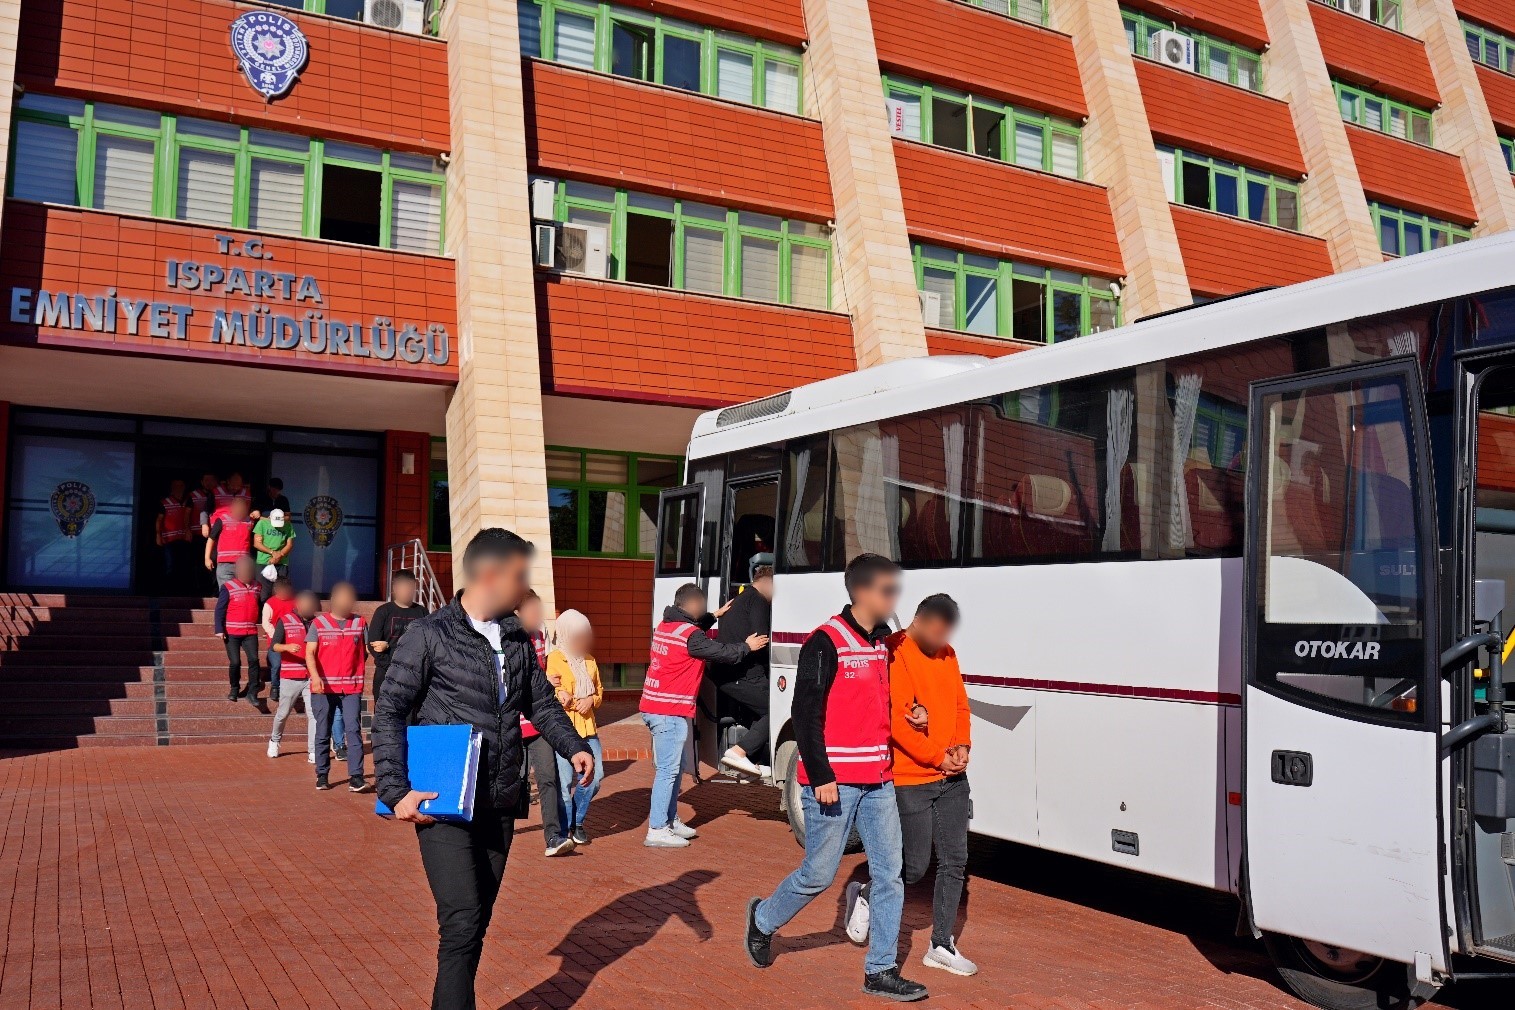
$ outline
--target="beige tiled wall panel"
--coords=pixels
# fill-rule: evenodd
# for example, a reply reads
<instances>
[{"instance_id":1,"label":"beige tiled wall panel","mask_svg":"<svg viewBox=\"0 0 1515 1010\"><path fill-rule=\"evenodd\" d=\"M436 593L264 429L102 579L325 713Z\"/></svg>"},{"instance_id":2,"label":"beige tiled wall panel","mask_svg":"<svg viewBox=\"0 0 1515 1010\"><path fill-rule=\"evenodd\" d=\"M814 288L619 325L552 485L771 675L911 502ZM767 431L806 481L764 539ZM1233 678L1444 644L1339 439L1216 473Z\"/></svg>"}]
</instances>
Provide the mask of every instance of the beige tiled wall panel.
<instances>
[{"instance_id":1,"label":"beige tiled wall panel","mask_svg":"<svg viewBox=\"0 0 1515 1010\"><path fill-rule=\"evenodd\" d=\"M15 69L21 7L20 0L0 0L0 193L5 192L7 187L6 170L9 163L9 141L12 132L11 119L14 94Z\"/></svg>"},{"instance_id":2,"label":"beige tiled wall panel","mask_svg":"<svg viewBox=\"0 0 1515 1010\"><path fill-rule=\"evenodd\" d=\"M1185 305L1192 301L1181 253L1132 57L1124 33L1118 0L1069 0L1052 5L1054 27L1071 34L1089 110L1089 119L1083 131L1085 178L1108 188L1116 231L1127 273L1122 310L1127 320Z\"/></svg>"},{"instance_id":3,"label":"beige tiled wall panel","mask_svg":"<svg viewBox=\"0 0 1515 1010\"><path fill-rule=\"evenodd\" d=\"M834 244L841 297L852 317L858 365L863 367L927 353L897 170L884 110L881 77L867 0L805 0L804 11L810 40L807 69L823 129L823 140L836 209Z\"/></svg>"},{"instance_id":4,"label":"beige tiled wall panel","mask_svg":"<svg viewBox=\"0 0 1515 1010\"><path fill-rule=\"evenodd\" d=\"M1305 231L1326 239L1334 267L1339 272L1382 261L1376 233L1312 20L1308 0L1261 0L1263 16L1272 43L1264 61L1264 80L1266 93L1289 102L1309 177L1300 190Z\"/></svg>"},{"instance_id":5,"label":"beige tiled wall panel","mask_svg":"<svg viewBox=\"0 0 1515 1010\"><path fill-rule=\"evenodd\" d=\"M514 0L451 0L443 9L442 35L448 43L453 147L448 173L446 250L456 259L459 332L459 381L448 408L447 427L451 520L456 566L467 541L481 528L503 525L539 546L532 583L554 613L547 504L541 384L534 294L524 106L516 5Z\"/></svg>"}]
</instances>

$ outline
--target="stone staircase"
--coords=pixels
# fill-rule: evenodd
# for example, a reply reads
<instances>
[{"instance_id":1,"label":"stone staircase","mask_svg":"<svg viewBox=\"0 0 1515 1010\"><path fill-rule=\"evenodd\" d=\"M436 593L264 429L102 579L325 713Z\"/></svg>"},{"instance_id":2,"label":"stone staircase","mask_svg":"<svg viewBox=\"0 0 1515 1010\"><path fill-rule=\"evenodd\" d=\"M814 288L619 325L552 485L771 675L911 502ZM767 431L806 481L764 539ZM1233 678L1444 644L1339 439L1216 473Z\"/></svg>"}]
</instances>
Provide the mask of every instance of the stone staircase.
<instances>
[{"instance_id":1,"label":"stone staircase","mask_svg":"<svg viewBox=\"0 0 1515 1010\"><path fill-rule=\"evenodd\" d=\"M266 741L272 718L243 701L228 702L224 645L212 634L214 599L58 594L0 593L0 749L54 749L78 746L127 746ZM304 744L304 715L297 709L285 729L286 745ZM370 613L377 604L364 604L359 612Z\"/></svg>"}]
</instances>

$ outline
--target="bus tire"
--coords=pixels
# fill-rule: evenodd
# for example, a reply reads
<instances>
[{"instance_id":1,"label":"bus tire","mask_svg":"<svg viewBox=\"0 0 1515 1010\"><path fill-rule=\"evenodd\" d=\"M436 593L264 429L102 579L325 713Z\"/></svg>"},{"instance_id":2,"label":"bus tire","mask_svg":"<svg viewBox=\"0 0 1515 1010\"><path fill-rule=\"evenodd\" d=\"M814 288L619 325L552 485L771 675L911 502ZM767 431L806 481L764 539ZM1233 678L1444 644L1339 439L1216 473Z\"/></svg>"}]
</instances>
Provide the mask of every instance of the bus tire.
<instances>
[{"instance_id":1,"label":"bus tire","mask_svg":"<svg viewBox=\"0 0 1515 1010\"><path fill-rule=\"evenodd\" d=\"M1411 1010L1422 1005L1425 999L1411 995L1407 966L1381 958L1338 950L1333 952L1338 960L1334 961L1311 949L1316 946L1294 937L1273 933L1264 933L1263 941L1285 988L1301 999L1323 1010Z\"/></svg>"},{"instance_id":2,"label":"bus tire","mask_svg":"<svg viewBox=\"0 0 1515 1010\"><path fill-rule=\"evenodd\" d=\"M803 848L806 839L801 789L797 776L799 759L798 747L792 740L779 746L778 755L788 757L777 766L784 768L783 805L795 841ZM861 839L855 828L849 836L845 851L851 853L862 851Z\"/></svg>"}]
</instances>

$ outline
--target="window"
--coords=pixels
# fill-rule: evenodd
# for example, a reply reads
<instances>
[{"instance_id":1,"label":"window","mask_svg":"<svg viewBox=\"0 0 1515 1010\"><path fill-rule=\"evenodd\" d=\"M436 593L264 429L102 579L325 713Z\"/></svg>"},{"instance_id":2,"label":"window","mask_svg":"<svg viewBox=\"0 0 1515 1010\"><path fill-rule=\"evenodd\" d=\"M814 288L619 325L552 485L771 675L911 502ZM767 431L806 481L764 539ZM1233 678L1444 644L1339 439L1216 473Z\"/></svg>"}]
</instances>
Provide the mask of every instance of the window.
<instances>
[{"instance_id":1,"label":"window","mask_svg":"<svg viewBox=\"0 0 1515 1010\"><path fill-rule=\"evenodd\" d=\"M1081 178L1081 130L1077 124L1040 113L1017 108L992 100L921 82L885 75L883 81L886 97L902 103L905 110L903 137L1073 178Z\"/></svg>"},{"instance_id":2,"label":"window","mask_svg":"<svg viewBox=\"0 0 1515 1010\"><path fill-rule=\"evenodd\" d=\"M1195 72L1211 79L1258 92L1262 91L1261 54L1234 43L1123 7L1122 14L1128 45L1134 55L1150 59L1154 58L1151 48L1153 36L1160 30L1175 31L1195 41Z\"/></svg>"},{"instance_id":3,"label":"window","mask_svg":"<svg viewBox=\"0 0 1515 1010\"><path fill-rule=\"evenodd\" d=\"M661 197L573 181L558 181L554 212L558 221L596 225L608 229L613 279L820 309L830 308L831 249L827 230L821 224Z\"/></svg>"},{"instance_id":4,"label":"window","mask_svg":"<svg viewBox=\"0 0 1515 1010\"><path fill-rule=\"evenodd\" d=\"M1501 137L1499 140L1501 148L1507 167L1510 172L1515 173L1515 141L1510 138Z\"/></svg>"},{"instance_id":5,"label":"window","mask_svg":"<svg viewBox=\"0 0 1515 1010\"><path fill-rule=\"evenodd\" d=\"M14 165L10 181L10 196L224 227L315 237L435 255L442 246L444 176L433 158L131 108L28 93L18 100L13 135Z\"/></svg>"},{"instance_id":6,"label":"window","mask_svg":"<svg viewBox=\"0 0 1515 1010\"><path fill-rule=\"evenodd\" d=\"M1372 12L1372 19L1379 24L1397 31L1401 30L1401 0L1369 0ZM1343 9L1344 0L1320 0L1326 5L1339 9Z\"/></svg>"},{"instance_id":7,"label":"window","mask_svg":"<svg viewBox=\"0 0 1515 1010\"><path fill-rule=\"evenodd\" d=\"M1515 39L1492 30L1463 20L1462 25L1468 50L1475 61L1496 70L1506 73L1515 73Z\"/></svg>"},{"instance_id":8,"label":"window","mask_svg":"<svg viewBox=\"0 0 1515 1010\"><path fill-rule=\"evenodd\" d=\"M1469 240L1472 234L1467 228L1421 214L1370 200L1370 210L1379 233L1381 249L1386 255L1397 256L1410 255L1431 249L1435 249Z\"/></svg>"},{"instance_id":9,"label":"window","mask_svg":"<svg viewBox=\"0 0 1515 1010\"><path fill-rule=\"evenodd\" d=\"M617 5L569 0L518 0L518 13L523 54L789 113L802 113L801 80L802 53L798 49Z\"/></svg>"},{"instance_id":10,"label":"window","mask_svg":"<svg viewBox=\"0 0 1515 1010\"><path fill-rule=\"evenodd\" d=\"M1343 119L1347 122L1426 146L1432 145L1432 126L1431 113L1339 81L1332 81Z\"/></svg>"},{"instance_id":11,"label":"window","mask_svg":"<svg viewBox=\"0 0 1515 1010\"><path fill-rule=\"evenodd\" d=\"M428 519L428 550L446 551L451 549L450 502L445 439L435 438L431 442L430 471L430 487Z\"/></svg>"},{"instance_id":12,"label":"window","mask_svg":"<svg viewBox=\"0 0 1515 1010\"><path fill-rule=\"evenodd\" d=\"M827 501L830 440L825 434L791 443L785 450L781 480L783 521L779 531L778 557L785 572L819 571L822 565L827 519Z\"/></svg>"},{"instance_id":13,"label":"window","mask_svg":"<svg viewBox=\"0 0 1515 1010\"><path fill-rule=\"evenodd\" d=\"M677 485L683 462L679 457L557 447L548 446L546 454L549 516L552 548L555 554L653 558L657 538L658 496L660 489ZM674 538L663 547L675 553L663 559L662 569L682 572L681 552L690 553L690 571L695 538L691 535L685 541ZM695 521L691 508L689 522Z\"/></svg>"},{"instance_id":14,"label":"window","mask_svg":"<svg viewBox=\"0 0 1515 1010\"><path fill-rule=\"evenodd\" d=\"M1040 343L1064 340L1115 327L1118 323L1119 307L1108 280L1045 267L1010 262L917 242L912 248L919 290L936 293L940 299L941 327L992 337L1006 337Z\"/></svg>"},{"instance_id":15,"label":"window","mask_svg":"<svg viewBox=\"0 0 1515 1010\"><path fill-rule=\"evenodd\" d=\"M1006 16L1039 25L1047 25L1050 0L967 0L971 5Z\"/></svg>"},{"instance_id":16,"label":"window","mask_svg":"<svg viewBox=\"0 0 1515 1010\"><path fill-rule=\"evenodd\" d=\"M1164 180L1174 202L1296 231L1300 230L1298 182L1193 152L1159 147L1160 152L1171 154L1174 160L1173 177Z\"/></svg>"},{"instance_id":17,"label":"window","mask_svg":"<svg viewBox=\"0 0 1515 1010\"><path fill-rule=\"evenodd\" d=\"M282 7L361 22L365 21L363 0L266 0L268 2ZM424 34L434 35L438 33L441 0L427 0L424 10Z\"/></svg>"}]
</instances>

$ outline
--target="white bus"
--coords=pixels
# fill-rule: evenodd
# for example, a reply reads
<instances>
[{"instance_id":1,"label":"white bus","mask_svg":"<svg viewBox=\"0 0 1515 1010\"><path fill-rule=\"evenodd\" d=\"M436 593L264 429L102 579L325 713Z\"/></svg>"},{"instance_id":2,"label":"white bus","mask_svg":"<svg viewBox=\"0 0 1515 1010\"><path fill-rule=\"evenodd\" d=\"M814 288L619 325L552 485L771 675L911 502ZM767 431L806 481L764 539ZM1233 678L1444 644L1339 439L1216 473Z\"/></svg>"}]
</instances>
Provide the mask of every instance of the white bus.
<instances>
[{"instance_id":1,"label":"white bus","mask_svg":"<svg viewBox=\"0 0 1515 1010\"><path fill-rule=\"evenodd\" d=\"M1323 1008L1413 1007L1461 976L1515 978L1515 733L1507 732L1496 644L1515 593L1515 235L1485 239L1347 274L1156 316L1105 334L1001 358L945 357L892 363L702 415L689 442L686 486L663 493L656 575L657 613L691 579L728 599L770 555L776 563L770 684L774 778L786 796L796 790L788 698L800 642L844 603L841 567L860 551L888 554L905 567L904 621L925 594L949 592L963 607L958 649L973 705L975 832L1235 893L1293 993ZM717 727L704 726L701 756L715 758Z\"/></svg>"}]
</instances>

